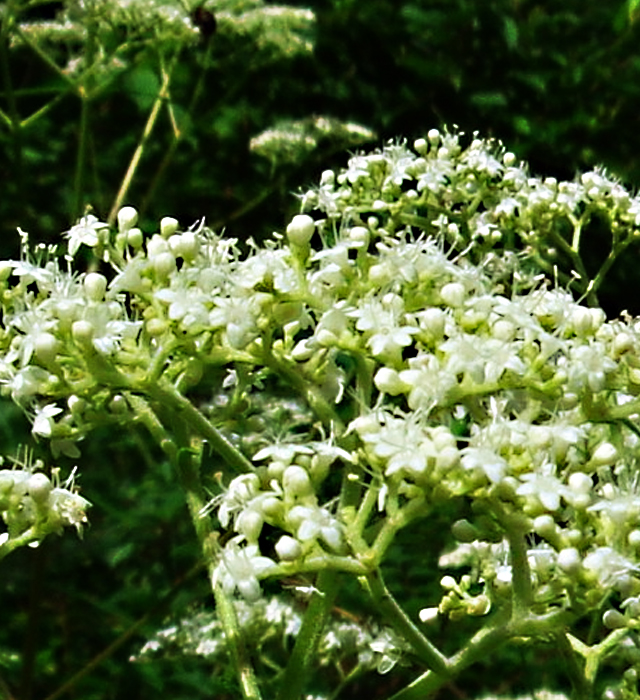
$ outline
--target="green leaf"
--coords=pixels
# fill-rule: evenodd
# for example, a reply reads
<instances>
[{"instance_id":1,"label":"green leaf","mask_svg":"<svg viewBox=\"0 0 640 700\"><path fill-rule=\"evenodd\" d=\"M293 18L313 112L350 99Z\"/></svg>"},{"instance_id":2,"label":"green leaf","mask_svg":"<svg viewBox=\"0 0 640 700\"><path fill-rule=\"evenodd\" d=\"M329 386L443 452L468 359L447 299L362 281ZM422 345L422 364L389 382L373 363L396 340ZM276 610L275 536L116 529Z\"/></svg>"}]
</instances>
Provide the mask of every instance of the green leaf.
<instances>
[{"instance_id":1,"label":"green leaf","mask_svg":"<svg viewBox=\"0 0 640 700\"><path fill-rule=\"evenodd\" d=\"M128 74L124 77L124 87L126 92L129 96L137 105L141 111L145 111L149 109L158 95L160 88L160 80L154 71L147 66L142 65L135 68Z\"/></svg>"}]
</instances>

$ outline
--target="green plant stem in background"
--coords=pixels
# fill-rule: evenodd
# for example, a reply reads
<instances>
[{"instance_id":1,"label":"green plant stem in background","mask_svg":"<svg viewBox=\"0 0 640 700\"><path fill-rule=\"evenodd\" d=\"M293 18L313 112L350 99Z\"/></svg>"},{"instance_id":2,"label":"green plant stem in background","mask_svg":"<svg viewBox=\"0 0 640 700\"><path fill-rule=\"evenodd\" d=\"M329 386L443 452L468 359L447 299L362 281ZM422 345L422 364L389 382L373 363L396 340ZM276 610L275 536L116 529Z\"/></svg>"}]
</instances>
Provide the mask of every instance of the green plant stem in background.
<instances>
[{"instance_id":1,"label":"green plant stem in background","mask_svg":"<svg viewBox=\"0 0 640 700\"><path fill-rule=\"evenodd\" d=\"M134 152L107 219L110 224L114 223L118 212L124 203L146 146L149 141L162 107L169 99L169 88L173 69L177 62L180 53L176 49L166 68L162 55L159 61L162 79L160 88L152 106L140 139Z\"/></svg>"}]
</instances>

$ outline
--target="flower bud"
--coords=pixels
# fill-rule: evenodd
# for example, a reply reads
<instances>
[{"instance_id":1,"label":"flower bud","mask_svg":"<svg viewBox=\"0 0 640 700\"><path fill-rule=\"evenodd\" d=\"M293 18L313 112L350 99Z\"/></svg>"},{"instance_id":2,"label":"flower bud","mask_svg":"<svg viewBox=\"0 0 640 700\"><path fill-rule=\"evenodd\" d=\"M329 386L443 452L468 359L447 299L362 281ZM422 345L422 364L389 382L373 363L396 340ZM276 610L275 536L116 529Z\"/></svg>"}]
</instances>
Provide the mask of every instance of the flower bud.
<instances>
[{"instance_id":1,"label":"flower bud","mask_svg":"<svg viewBox=\"0 0 640 700\"><path fill-rule=\"evenodd\" d=\"M429 143L433 146L439 145L440 139L440 133L436 128L429 130L427 136Z\"/></svg>"},{"instance_id":2,"label":"flower bud","mask_svg":"<svg viewBox=\"0 0 640 700\"><path fill-rule=\"evenodd\" d=\"M135 251L141 247L144 240L144 236L140 228L134 227L127 232L127 244L131 246Z\"/></svg>"},{"instance_id":3,"label":"flower bud","mask_svg":"<svg viewBox=\"0 0 640 700\"><path fill-rule=\"evenodd\" d=\"M335 175L334 171L330 170L326 170L321 173L320 184L322 186L333 186L335 182Z\"/></svg>"},{"instance_id":4,"label":"flower bud","mask_svg":"<svg viewBox=\"0 0 640 700\"><path fill-rule=\"evenodd\" d=\"M546 514L545 515L541 515L535 518L533 522L533 526L534 532L546 540L551 541L555 539L557 534L557 527L553 518L550 515Z\"/></svg>"},{"instance_id":5,"label":"flower bud","mask_svg":"<svg viewBox=\"0 0 640 700\"><path fill-rule=\"evenodd\" d=\"M461 519L454 523L451 529L452 533L456 540L465 543L473 542L479 538L478 530L466 519Z\"/></svg>"},{"instance_id":6,"label":"flower bud","mask_svg":"<svg viewBox=\"0 0 640 700\"><path fill-rule=\"evenodd\" d=\"M151 318L146 321L145 322L144 326L147 333L150 337L160 337L166 332L168 328L168 324L165 320L158 318Z\"/></svg>"},{"instance_id":7,"label":"flower bud","mask_svg":"<svg viewBox=\"0 0 640 700\"><path fill-rule=\"evenodd\" d=\"M413 146L415 151L419 154L423 156L427 154L429 146L427 140L423 138L415 140Z\"/></svg>"},{"instance_id":8,"label":"flower bud","mask_svg":"<svg viewBox=\"0 0 640 700\"><path fill-rule=\"evenodd\" d=\"M590 465L598 467L603 466L608 466L614 464L618 458L618 454L615 446L608 442L602 442L594 452L590 461Z\"/></svg>"},{"instance_id":9,"label":"flower bud","mask_svg":"<svg viewBox=\"0 0 640 700\"><path fill-rule=\"evenodd\" d=\"M117 217L118 227L120 232L128 231L130 229L135 225L138 219L138 212L134 207L128 206L124 206L118 212Z\"/></svg>"},{"instance_id":10,"label":"flower bud","mask_svg":"<svg viewBox=\"0 0 640 700\"><path fill-rule=\"evenodd\" d=\"M49 495L53 488L53 485L48 477L42 473L34 473L29 478L27 482L27 491L36 504L44 504L48 499Z\"/></svg>"},{"instance_id":11,"label":"flower bud","mask_svg":"<svg viewBox=\"0 0 640 700\"><path fill-rule=\"evenodd\" d=\"M463 305L466 295L465 287L460 283L454 281L443 286L440 291L440 296L446 305L452 307L459 307Z\"/></svg>"},{"instance_id":12,"label":"flower bud","mask_svg":"<svg viewBox=\"0 0 640 700\"><path fill-rule=\"evenodd\" d=\"M458 585L456 581L451 575L446 575L441 578L440 583L441 587L447 590L455 590Z\"/></svg>"},{"instance_id":13,"label":"flower bud","mask_svg":"<svg viewBox=\"0 0 640 700\"><path fill-rule=\"evenodd\" d=\"M440 339L444 334L446 317L444 312L438 308L432 307L420 313L419 318L420 327L434 340Z\"/></svg>"},{"instance_id":14,"label":"flower bud","mask_svg":"<svg viewBox=\"0 0 640 700\"><path fill-rule=\"evenodd\" d=\"M405 393L411 389L411 386L402 380L399 374L396 370L387 367L383 367L379 369L374 378L374 383L377 389L382 392L394 396Z\"/></svg>"},{"instance_id":15,"label":"flower bud","mask_svg":"<svg viewBox=\"0 0 640 700\"><path fill-rule=\"evenodd\" d=\"M581 569L582 560L579 551L573 547L563 549L558 553L557 560L557 564L560 569L567 574L574 575Z\"/></svg>"},{"instance_id":16,"label":"flower bud","mask_svg":"<svg viewBox=\"0 0 640 700\"><path fill-rule=\"evenodd\" d=\"M171 252L165 252L157 255L152 258L152 264L155 274L161 279L167 279L176 269L176 260L174 256Z\"/></svg>"},{"instance_id":17,"label":"flower bud","mask_svg":"<svg viewBox=\"0 0 640 700\"><path fill-rule=\"evenodd\" d=\"M72 337L77 344L83 347L90 345L93 339L95 330L93 326L89 321L83 320L73 322L72 327Z\"/></svg>"},{"instance_id":18,"label":"flower bud","mask_svg":"<svg viewBox=\"0 0 640 700\"><path fill-rule=\"evenodd\" d=\"M175 218L171 217L162 217L160 224L160 233L162 237L166 239L173 235L178 229L179 223Z\"/></svg>"},{"instance_id":19,"label":"flower bud","mask_svg":"<svg viewBox=\"0 0 640 700\"><path fill-rule=\"evenodd\" d=\"M151 259L158 255L169 251L169 247L167 241L163 239L160 235L154 234L147 242L147 249L148 257Z\"/></svg>"},{"instance_id":20,"label":"flower bud","mask_svg":"<svg viewBox=\"0 0 640 700\"><path fill-rule=\"evenodd\" d=\"M605 627L612 629L619 629L623 628L627 626L627 620L623 614L616 610L607 610L602 617L602 621Z\"/></svg>"},{"instance_id":21,"label":"flower bud","mask_svg":"<svg viewBox=\"0 0 640 700\"><path fill-rule=\"evenodd\" d=\"M45 332L41 332L36 338L34 345L35 354L38 360L46 364L53 362L56 359L58 347L58 341L51 333Z\"/></svg>"},{"instance_id":22,"label":"flower bud","mask_svg":"<svg viewBox=\"0 0 640 700\"><path fill-rule=\"evenodd\" d=\"M260 513L252 509L248 509L241 512L238 516L235 523L235 528L239 534L244 535L248 543L257 543L261 533L264 521Z\"/></svg>"},{"instance_id":23,"label":"flower bud","mask_svg":"<svg viewBox=\"0 0 640 700\"><path fill-rule=\"evenodd\" d=\"M299 542L291 536L283 535L278 541L275 546L275 550L280 560L287 561L292 561L300 557L302 553L302 548Z\"/></svg>"},{"instance_id":24,"label":"flower bud","mask_svg":"<svg viewBox=\"0 0 640 700\"><path fill-rule=\"evenodd\" d=\"M421 622L425 623L429 623L436 620L439 614L439 610L438 607L430 607L419 610L419 618Z\"/></svg>"},{"instance_id":25,"label":"flower bud","mask_svg":"<svg viewBox=\"0 0 640 700\"><path fill-rule=\"evenodd\" d=\"M99 273L92 272L87 274L84 279L83 285L88 298L93 301L97 302L103 300L107 286L107 280L105 276Z\"/></svg>"},{"instance_id":26,"label":"flower bud","mask_svg":"<svg viewBox=\"0 0 640 700\"><path fill-rule=\"evenodd\" d=\"M291 245L303 248L307 246L315 230L315 221L309 215L301 214L293 217L286 230L288 240Z\"/></svg>"},{"instance_id":27,"label":"flower bud","mask_svg":"<svg viewBox=\"0 0 640 700\"><path fill-rule=\"evenodd\" d=\"M120 394L115 394L109 403L109 408L112 413L119 414L123 414L127 413L128 409L128 404L124 396Z\"/></svg>"},{"instance_id":28,"label":"flower bud","mask_svg":"<svg viewBox=\"0 0 640 700\"><path fill-rule=\"evenodd\" d=\"M284 471L282 479L283 483L283 488L287 496L302 497L313 495L314 491L309 475L306 470L299 466L295 465L291 465Z\"/></svg>"}]
</instances>

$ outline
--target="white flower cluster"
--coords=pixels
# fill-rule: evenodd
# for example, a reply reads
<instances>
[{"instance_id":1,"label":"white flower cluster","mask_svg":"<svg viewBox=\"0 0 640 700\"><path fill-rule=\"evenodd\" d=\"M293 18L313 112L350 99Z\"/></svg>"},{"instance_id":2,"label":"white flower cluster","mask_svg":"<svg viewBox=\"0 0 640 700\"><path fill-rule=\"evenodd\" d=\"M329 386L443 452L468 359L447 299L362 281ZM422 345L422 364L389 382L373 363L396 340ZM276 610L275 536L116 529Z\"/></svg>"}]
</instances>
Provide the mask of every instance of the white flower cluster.
<instances>
[{"instance_id":1,"label":"white flower cluster","mask_svg":"<svg viewBox=\"0 0 640 700\"><path fill-rule=\"evenodd\" d=\"M132 207L121 209L115 233L89 216L67 232L69 268L78 251L93 247L104 272L77 273L62 267L49 251L30 252L0 267L2 313L0 379L6 392L34 417L34 434L67 451L95 424L139 418L142 397L162 420L177 392L179 420L194 417L193 434L208 439L206 415L186 413L186 393L215 369L232 393L229 406L251 406L251 392L273 376L307 404L313 416L304 430L272 441L266 434L251 463L236 459L246 473L234 478L211 505L227 535L213 577L227 592L238 591L250 602L260 599L260 579L336 569L363 577L377 570L398 531L449 502L469 503L469 518L452 524L462 548L458 554L472 569L459 582L448 575L442 601L424 600L444 613L484 615L490 608L506 608L515 596L538 614L563 608L575 620L604 606L603 624L616 628L640 626L640 492L637 479L640 424L640 325L631 317L608 321L601 310L576 302L568 292L546 281L534 263L548 261L548 241L564 241L577 260L578 248L563 238L566 226L575 223L574 234L594 211L615 230L616 253L638 235L640 200L600 173L588 173L572 184L531 178L499 144L474 139L464 148L461 135L433 131L410 147L397 142L374 154L353 156L346 171L323 173L320 186L302 197L304 211L293 218L283 236L244 252L200 223L183 230L175 219L163 218L157 233L143 235ZM210 419L225 426L213 405ZM232 439L220 454L233 452Z\"/></svg>"},{"instance_id":2,"label":"white flower cluster","mask_svg":"<svg viewBox=\"0 0 640 700\"><path fill-rule=\"evenodd\" d=\"M89 503L76 492L73 482L73 476L61 485L56 472L52 479L42 472L36 471L28 466L22 469L0 469L0 514L8 529L0 535L0 558L17 546L25 544L36 546L48 534L61 532L64 526L74 526L80 535L83 524L87 522L86 513Z\"/></svg>"}]
</instances>

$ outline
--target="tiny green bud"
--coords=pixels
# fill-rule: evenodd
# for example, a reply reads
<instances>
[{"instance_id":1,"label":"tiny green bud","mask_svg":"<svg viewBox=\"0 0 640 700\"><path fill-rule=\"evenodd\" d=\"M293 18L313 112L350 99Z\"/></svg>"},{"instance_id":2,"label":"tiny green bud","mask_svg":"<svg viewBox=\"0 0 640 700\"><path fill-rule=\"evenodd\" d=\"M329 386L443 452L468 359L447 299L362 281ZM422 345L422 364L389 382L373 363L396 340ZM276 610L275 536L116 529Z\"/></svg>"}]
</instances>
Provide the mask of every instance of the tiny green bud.
<instances>
[{"instance_id":1,"label":"tiny green bud","mask_svg":"<svg viewBox=\"0 0 640 700\"><path fill-rule=\"evenodd\" d=\"M147 333L150 337L158 337L162 335L167 332L168 327L168 323L164 320L159 318L151 318L145 321L144 327Z\"/></svg>"}]
</instances>

